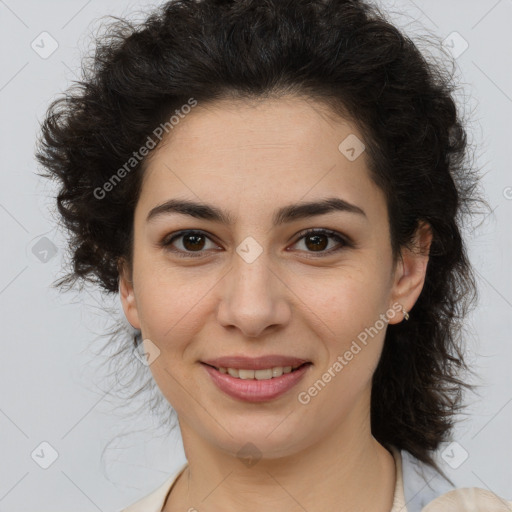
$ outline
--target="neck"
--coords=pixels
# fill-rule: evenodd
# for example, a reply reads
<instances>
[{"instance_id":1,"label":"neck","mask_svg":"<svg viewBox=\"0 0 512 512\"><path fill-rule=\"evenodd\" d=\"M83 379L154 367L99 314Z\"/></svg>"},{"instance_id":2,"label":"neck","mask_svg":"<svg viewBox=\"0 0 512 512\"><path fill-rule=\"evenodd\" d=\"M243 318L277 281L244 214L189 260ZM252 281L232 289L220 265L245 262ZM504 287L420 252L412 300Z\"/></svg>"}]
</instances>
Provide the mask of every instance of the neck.
<instances>
[{"instance_id":1,"label":"neck","mask_svg":"<svg viewBox=\"0 0 512 512\"><path fill-rule=\"evenodd\" d=\"M234 454L223 451L207 442L186 425L180 423L188 466L175 484L162 512L174 512L179 510L216 511L234 512L242 509L247 512L257 512L271 507L275 512L305 511L318 512L328 510L346 511L389 512L392 506L395 486L395 468L393 456L371 436L368 417L367 424L358 429L348 429L343 425L330 435L326 436L299 452L275 458L262 457L251 462L242 460Z\"/></svg>"}]
</instances>

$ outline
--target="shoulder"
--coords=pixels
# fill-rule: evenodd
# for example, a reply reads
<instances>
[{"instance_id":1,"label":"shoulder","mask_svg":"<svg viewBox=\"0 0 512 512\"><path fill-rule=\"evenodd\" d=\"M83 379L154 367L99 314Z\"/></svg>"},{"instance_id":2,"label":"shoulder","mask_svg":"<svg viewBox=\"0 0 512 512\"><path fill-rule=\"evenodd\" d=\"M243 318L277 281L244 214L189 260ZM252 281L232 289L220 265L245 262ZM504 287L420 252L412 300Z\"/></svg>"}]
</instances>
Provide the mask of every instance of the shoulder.
<instances>
[{"instance_id":1,"label":"shoulder","mask_svg":"<svg viewBox=\"0 0 512 512\"><path fill-rule=\"evenodd\" d=\"M161 512L163 506L167 497L178 478L187 467L188 463L186 461L179 469L174 472L156 489L136 502L118 512Z\"/></svg>"},{"instance_id":2,"label":"shoulder","mask_svg":"<svg viewBox=\"0 0 512 512\"><path fill-rule=\"evenodd\" d=\"M478 488L459 488L448 492L435 499L422 509L422 512L469 512L473 511L478 512L512 512L512 501L506 501L490 491Z\"/></svg>"},{"instance_id":3,"label":"shoulder","mask_svg":"<svg viewBox=\"0 0 512 512\"><path fill-rule=\"evenodd\" d=\"M512 512L512 502L506 500L487 490L476 488L456 488L437 470L417 459L411 454L405 450L398 450L394 447L394 454L400 453L402 476L402 480L404 500L407 512Z\"/></svg>"}]
</instances>

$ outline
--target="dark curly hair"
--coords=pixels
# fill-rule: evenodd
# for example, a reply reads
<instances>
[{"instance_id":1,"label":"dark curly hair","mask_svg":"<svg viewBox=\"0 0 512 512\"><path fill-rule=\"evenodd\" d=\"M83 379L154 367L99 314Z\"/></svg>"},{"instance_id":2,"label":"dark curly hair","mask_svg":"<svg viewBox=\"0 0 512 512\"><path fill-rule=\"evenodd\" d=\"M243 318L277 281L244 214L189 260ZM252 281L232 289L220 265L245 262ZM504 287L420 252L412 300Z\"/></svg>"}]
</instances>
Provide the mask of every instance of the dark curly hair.
<instances>
[{"instance_id":1,"label":"dark curly hair","mask_svg":"<svg viewBox=\"0 0 512 512\"><path fill-rule=\"evenodd\" d=\"M292 94L317 101L354 122L364 136L371 176L386 196L393 253L396 262L403 247L410 247L417 227L422 220L431 225L433 236L424 286L408 321L387 327L383 351L373 378L371 405L371 432L380 443L403 449L436 468L432 452L448 437L462 403L462 388L471 388L460 375L468 369L463 356L462 321L477 297L476 282L462 235L463 222L485 201L478 197L478 175L470 163L466 130L454 99L455 81L444 65L428 61L411 39L400 32L378 8L357 0L179 0L167 2L138 24L117 18L97 42L94 56L82 66L83 78L50 105L43 123L36 156L47 172L40 175L60 181L57 206L69 235L73 270L54 285L72 287L77 281L98 283L107 293L118 293L120 261L131 262L133 241L133 216L147 157L142 160L100 200L97 192L165 120L193 97L200 105L222 99L266 99Z\"/></svg>"}]
</instances>

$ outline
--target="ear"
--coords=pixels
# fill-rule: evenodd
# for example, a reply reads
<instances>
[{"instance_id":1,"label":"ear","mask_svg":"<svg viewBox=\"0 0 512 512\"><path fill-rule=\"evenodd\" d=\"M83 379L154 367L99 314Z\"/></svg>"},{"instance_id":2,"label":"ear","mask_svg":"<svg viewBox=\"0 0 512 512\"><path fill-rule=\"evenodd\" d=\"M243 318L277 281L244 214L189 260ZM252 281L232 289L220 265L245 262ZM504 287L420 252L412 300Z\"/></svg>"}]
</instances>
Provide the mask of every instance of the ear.
<instances>
[{"instance_id":1,"label":"ear","mask_svg":"<svg viewBox=\"0 0 512 512\"><path fill-rule=\"evenodd\" d=\"M134 328L139 329L141 328L134 291L131 268L124 258L121 258L118 263L119 279L119 288L120 298L125 315L128 321Z\"/></svg>"},{"instance_id":2,"label":"ear","mask_svg":"<svg viewBox=\"0 0 512 512\"><path fill-rule=\"evenodd\" d=\"M415 232L412 248L403 248L401 252L401 257L397 263L393 282L390 307L394 304L400 304L408 313L412 309L422 290L424 284L429 257L429 253L433 235L431 227L429 223L422 221L419 224ZM395 315L389 322L391 324L402 322L403 316L399 315Z\"/></svg>"}]
</instances>

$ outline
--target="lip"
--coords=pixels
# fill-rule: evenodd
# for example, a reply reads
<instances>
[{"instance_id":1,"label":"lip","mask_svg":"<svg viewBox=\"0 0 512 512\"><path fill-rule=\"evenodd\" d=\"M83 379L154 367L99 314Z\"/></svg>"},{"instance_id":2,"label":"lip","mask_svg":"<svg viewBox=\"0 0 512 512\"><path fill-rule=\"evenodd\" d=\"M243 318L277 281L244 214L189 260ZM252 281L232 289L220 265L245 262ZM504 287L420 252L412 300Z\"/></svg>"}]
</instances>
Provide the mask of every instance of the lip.
<instances>
[{"instance_id":1,"label":"lip","mask_svg":"<svg viewBox=\"0 0 512 512\"><path fill-rule=\"evenodd\" d=\"M228 374L224 374L215 368L204 363L201 363L217 387L226 394L233 398L248 402L263 402L278 398L296 385L304 376L312 364L305 364L296 370L278 377L266 380L246 379L235 378Z\"/></svg>"},{"instance_id":2,"label":"lip","mask_svg":"<svg viewBox=\"0 0 512 512\"><path fill-rule=\"evenodd\" d=\"M255 358L240 356L228 356L202 361L201 362L214 367L218 368L222 367L226 368L243 369L252 369L256 370L277 367L283 367L290 366L295 367L311 361L299 358L281 355L267 355Z\"/></svg>"}]
</instances>

